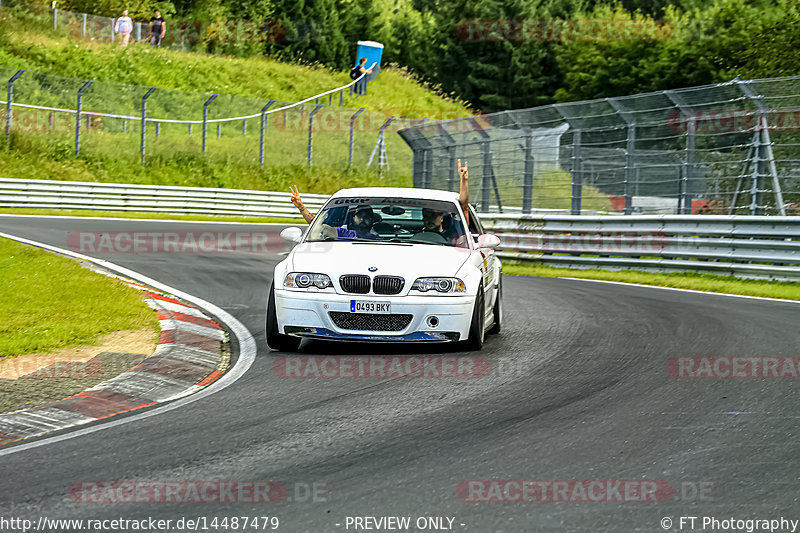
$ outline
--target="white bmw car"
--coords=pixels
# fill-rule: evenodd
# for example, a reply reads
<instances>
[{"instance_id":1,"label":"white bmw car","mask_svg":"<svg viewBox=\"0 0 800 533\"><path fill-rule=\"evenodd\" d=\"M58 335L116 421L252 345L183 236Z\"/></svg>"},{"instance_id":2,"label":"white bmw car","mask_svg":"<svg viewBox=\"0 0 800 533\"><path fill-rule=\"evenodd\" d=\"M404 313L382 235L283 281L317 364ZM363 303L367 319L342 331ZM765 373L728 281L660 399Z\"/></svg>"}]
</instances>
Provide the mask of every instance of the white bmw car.
<instances>
[{"instance_id":1,"label":"white bmw car","mask_svg":"<svg viewBox=\"0 0 800 533\"><path fill-rule=\"evenodd\" d=\"M502 269L494 250L501 243L496 236L485 233L475 212L470 208L468 227L456 193L424 189L388 188L341 189L328 200L304 233L300 228L287 228L280 234L286 239L298 243L285 259L276 266L267 304L266 339L270 348L282 351L295 351L303 338L367 342L462 342L466 349L480 350L486 333L499 333L502 317Z\"/></svg>"}]
</instances>

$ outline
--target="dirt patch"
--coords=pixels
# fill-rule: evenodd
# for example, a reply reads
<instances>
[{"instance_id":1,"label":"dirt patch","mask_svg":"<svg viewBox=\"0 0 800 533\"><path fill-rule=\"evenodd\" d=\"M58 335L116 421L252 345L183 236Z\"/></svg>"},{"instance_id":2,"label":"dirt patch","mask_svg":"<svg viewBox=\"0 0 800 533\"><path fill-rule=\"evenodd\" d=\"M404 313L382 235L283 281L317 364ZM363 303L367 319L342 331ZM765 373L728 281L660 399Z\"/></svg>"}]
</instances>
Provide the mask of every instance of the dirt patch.
<instances>
[{"instance_id":1,"label":"dirt patch","mask_svg":"<svg viewBox=\"0 0 800 533\"><path fill-rule=\"evenodd\" d=\"M139 363L154 352L158 342L158 334L150 328L138 330L125 330L102 336L95 345L61 349L47 354L31 354L0 359L0 412L9 412L57 400L75 394L122 373Z\"/></svg>"}]
</instances>

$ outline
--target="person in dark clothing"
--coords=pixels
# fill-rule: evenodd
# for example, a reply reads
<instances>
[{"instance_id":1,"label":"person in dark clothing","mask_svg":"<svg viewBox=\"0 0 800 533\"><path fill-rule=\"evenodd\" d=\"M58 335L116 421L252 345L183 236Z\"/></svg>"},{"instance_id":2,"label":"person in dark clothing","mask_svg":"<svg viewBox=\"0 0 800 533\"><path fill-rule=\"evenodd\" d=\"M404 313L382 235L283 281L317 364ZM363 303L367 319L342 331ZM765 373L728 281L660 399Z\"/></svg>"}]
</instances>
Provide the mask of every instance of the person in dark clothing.
<instances>
[{"instance_id":1,"label":"person in dark clothing","mask_svg":"<svg viewBox=\"0 0 800 533\"><path fill-rule=\"evenodd\" d=\"M155 16L150 19L149 25L151 33L151 45L154 46L160 47L161 41L165 35L166 31L166 25L165 21L161 15L160 11L155 11Z\"/></svg>"},{"instance_id":2,"label":"person in dark clothing","mask_svg":"<svg viewBox=\"0 0 800 533\"><path fill-rule=\"evenodd\" d=\"M356 93L359 95L366 95L367 91L366 90L367 80L368 76L365 75L361 80L356 83ZM363 74L371 74L373 69L367 69L366 66L367 58L364 57L360 59L358 67L357 66L359 76Z\"/></svg>"}]
</instances>

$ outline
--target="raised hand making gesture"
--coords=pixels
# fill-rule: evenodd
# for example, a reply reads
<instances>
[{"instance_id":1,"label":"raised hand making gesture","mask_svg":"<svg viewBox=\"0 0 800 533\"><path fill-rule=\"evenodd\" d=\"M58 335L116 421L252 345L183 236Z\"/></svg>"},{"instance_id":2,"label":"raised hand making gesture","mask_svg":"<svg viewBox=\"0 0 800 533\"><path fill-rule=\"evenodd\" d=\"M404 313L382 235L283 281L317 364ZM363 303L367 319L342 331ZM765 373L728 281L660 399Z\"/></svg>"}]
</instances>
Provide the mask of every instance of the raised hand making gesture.
<instances>
[{"instance_id":1,"label":"raised hand making gesture","mask_svg":"<svg viewBox=\"0 0 800 533\"><path fill-rule=\"evenodd\" d=\"M465 224L468 229L469 226L469 196L468 173L468 163L465 159L463 167L459 158L458 163L458 171L460 179L460 187L459 202L465 215Z\"/></svg>"},{"instance_id":2,"label":"raised hand making gesture","mask_svg":"<svg viewBox=\"0 0 800 533\"><path fill-rule=\"evenodd\" d=\"M296 184L293 190L291 185L290 187L291 197L291 201L295 207L299 210L306 222L310 224L314 217L310 212L304 205L300 196L299 190Z\"/></svg>"}]
</instances>

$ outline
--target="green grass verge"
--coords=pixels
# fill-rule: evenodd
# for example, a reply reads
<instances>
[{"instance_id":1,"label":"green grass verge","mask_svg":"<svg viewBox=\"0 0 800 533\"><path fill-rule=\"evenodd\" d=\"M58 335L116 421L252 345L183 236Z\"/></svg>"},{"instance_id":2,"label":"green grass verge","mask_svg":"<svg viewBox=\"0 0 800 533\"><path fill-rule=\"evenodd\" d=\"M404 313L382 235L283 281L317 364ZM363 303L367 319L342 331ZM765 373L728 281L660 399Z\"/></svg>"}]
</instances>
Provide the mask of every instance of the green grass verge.
<instances>
[{"instance_id":1,"label":"green grass verge","mask_svg":"<svg viewBox=\"0 0 800 533\"><path fill-rule=\"evenodd\" d=\"M117 331L149 327L158 332L157 316L143 301L138 291L118 281L86 269L74 261L37 248L0 238L0 285L3 296L0 300L0 357L45 352L64 347L95 344L99 336Z\"/></svg>"},{"instance_id":2,"label":"green grass verge","mask_svg":"<svg viewBox=\"0 0 800 533\"><path fill-rule=\"evenodd\" d=\"M411 186L411 150L393 130L386 134L389 168L383 177L365 167L378 137L378 129L388 116L452 118L471 114L466 106L423 85L402 69L387 68L370 84L368 96L351 99L347 90L341 109L337 97L315 117L312 169L308 169L308 113L314 105L305 105L305 115L295 111L270 116L266 138L264 167L259 166L259 118L247 121L247 135L243 135L243 123L224 123L219 139L214 124L209 127L205 155L201 148L201 127L195 124L191 135L186 125L162 124L157 138L154 124L148 124L146 167L140 164L138 123L123 124L121 119L96 119L91 128L82 127L80 156L74 156L74 115L16 109L10 147L0 135L0 177L218 187L282 191L297 183L306 192L332 193L343 187L372 185ZM73 39L63 30L54 33L47 20L30 15L28 19L14 19L13 10L0 10L0 69L7 79L18 68L29 69L14 85L15 101L74 109L77 90L87 78L96 80L83 97L83 110L139 115L142 95L148 86L160 87L148 101L148 116L198 120L202 117L203 102L214 92L220 95L209 108L209 119L256 114L268 100L296 101L350 82L347 70L335 71L322 66L284 63L262 57L240 58L158 49L137 42L124 49L117 45ZM356 108L368 109L357 118L351 169L348 164L349 120Z\"/></svg>"},{"instance_id":3,"label":"green grass verge","mask_svg":"<svg viewBox=\"0 0 800 533\"><path fill-rule=\"evenodd\" d=\"M68 210L21 208L0 208L0 214L52 216L73 216L157 220L184 221L228 222L237 223L259 223L306 224L303 218L257 217L220 216L214 215L176 215L164 213L143 213L78 210Z\"/></svg>"},{"instance_id":4,"label":"green grass verge","mask_svg":"<svg viewBox=\"0 0 800 533\"><path fill-rule=\"evenodd\" d=\"M551 277L567 277L611 281L712 292L793 300L800 300L800 283L783 281L773 281L742 279L732 277L709 274L681 273L654 273L639 271L608 271L596 269L574 269L553 267L532 263L526 263L511 261L503 261L503 274L526 276Z\"/></svg>"}]
</instances>

